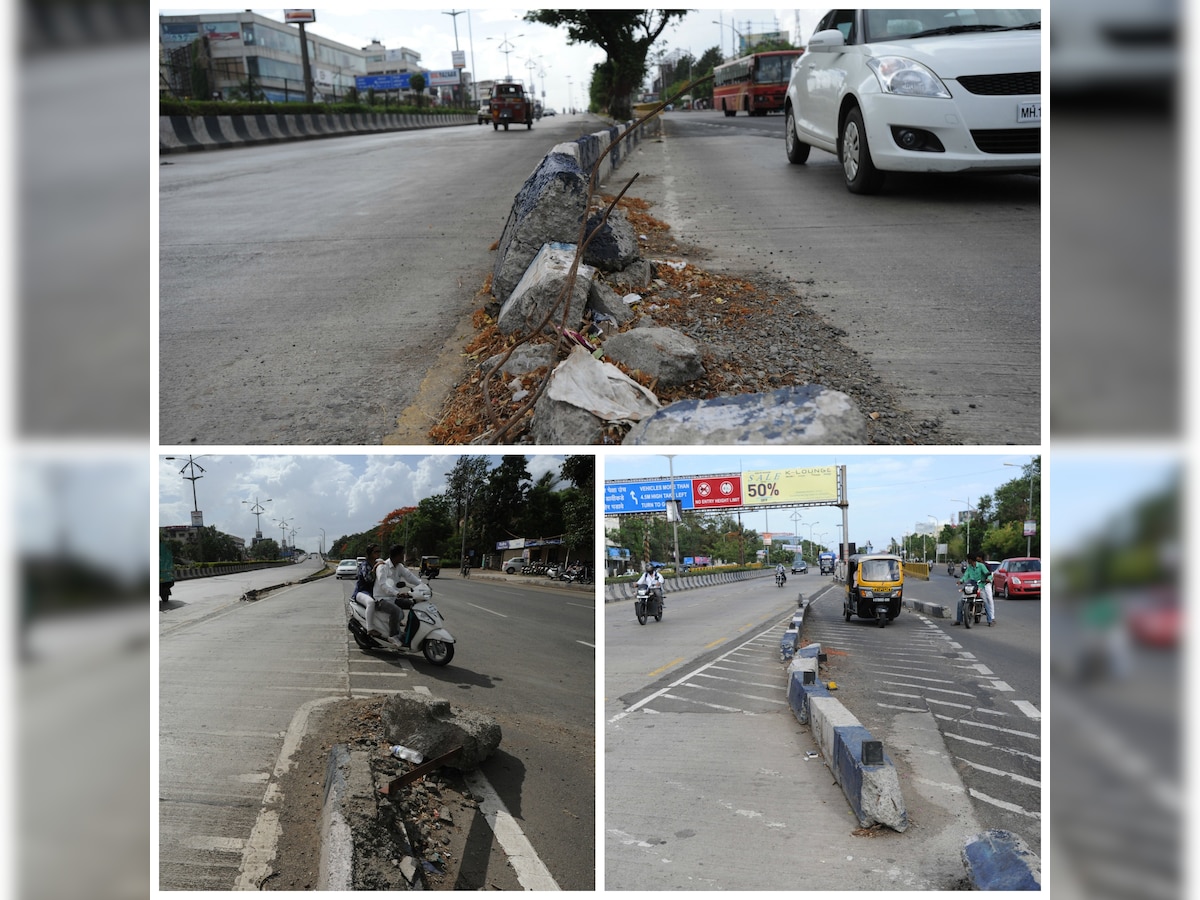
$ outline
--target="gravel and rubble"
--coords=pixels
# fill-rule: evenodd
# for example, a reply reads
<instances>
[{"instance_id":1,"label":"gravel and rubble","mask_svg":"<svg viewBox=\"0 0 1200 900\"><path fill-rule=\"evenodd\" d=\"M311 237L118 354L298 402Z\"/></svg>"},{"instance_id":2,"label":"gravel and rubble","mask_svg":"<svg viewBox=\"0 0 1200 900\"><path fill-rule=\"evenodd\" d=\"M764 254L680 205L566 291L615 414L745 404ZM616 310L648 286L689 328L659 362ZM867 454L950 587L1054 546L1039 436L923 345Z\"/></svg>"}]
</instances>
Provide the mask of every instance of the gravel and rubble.
<instances>
[{"instance_id":1,"label":"gravel and rubble","mask_svg":"<svg viewBox=\"0 0 1200 900\"><path fill-rule=\"evenodd\" d=\"M590 314L582 335L602 353L606 336L640 327L672 328L702 347L703 375L684 384L668 386L641 371L603 357L655 394L663 405L686 399L712 399L816 383L848 395L868 419L869 444L946 444L940 421L921 418L898 405L895 390L875 376L867 360L846 343L847 333L820 316L804 299L815 286L760 274L731 275L710 273L703 268L704 250L675 241L667 225L651 216L647 201L626 195L617 204L638 236L643 258L651 264L649 284L640 268L596 276L629 305L634 317L622 323ZM495 430L487 412L489 404L499 422L506 422L553 368L544 365L517 377L492 378L484 392L484 369L479 363L516 345L522 338L502 334L496 326L498 308L485 281L478 294L482 306L473 316L477 334L465 351L475 365L451 393L428 437L432 443L487 443ZM531 443L531 410L500 439L508 443ZM629 425L614 425L604 430L597 443L620 444ZM574 337L562 337L557 359L564 358ZM555 337L537 336L532 342L555 344ZM880 326L881 340L886 340L886 327Z\"/></svg>"},{"instance_id":2,"label":"gravel and rubble","mask_svg":"<svg viewBox=\"0 0 1200 900\"><path fill-rule=\"evenodd\" d=\"M366 825L355 832L355 864L352 876L354 890L504 890L520 888L510 869L494 872L471 846L479 844L470 834L481 826L479 804L456 769L443 768L402 789L393 797L374 792L374 809L359 810ZM321 837L320 831L328 757L335 745L345 744L356 757L366 757L377 790L415 766L392 756L381 715L386 698L377 696L334 703L315 713L288 772L280 778L279 787L283 800L277 805L281 831L272 873L260 884L263 890L318 890Z\"/></svg>"}]
</instances>

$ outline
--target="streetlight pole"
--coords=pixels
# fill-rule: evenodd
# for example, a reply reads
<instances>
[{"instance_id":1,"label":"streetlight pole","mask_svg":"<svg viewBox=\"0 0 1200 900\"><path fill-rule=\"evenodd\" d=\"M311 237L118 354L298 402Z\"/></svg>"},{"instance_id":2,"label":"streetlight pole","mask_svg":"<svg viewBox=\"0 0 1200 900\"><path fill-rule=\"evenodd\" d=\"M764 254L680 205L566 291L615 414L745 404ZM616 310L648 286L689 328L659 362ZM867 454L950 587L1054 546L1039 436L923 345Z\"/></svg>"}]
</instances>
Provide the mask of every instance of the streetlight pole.
<instances>
[{"instance_id":1,"label":"streetlight pole","mask_svg":"<svg viewBox=\"0 0 1200 900\"><path fill-rule=\"evenodd\" d=\"M1029 492L1027 518L1033 520L1033 477L1034 475L1032 459L1029 465ZM1031 547L1032 535L1027 535L1027 557L1031 556ZM1024 467L1017 464L1007 462L1002 465L1013 467Z\"/></svg>"},{"instance_id":2,"label":"streetlight pole","mask_svg":"<svg viewBox=\"0 0 1200 900\"><path fill-rule=\"evenodd\" d=\"M325 557L325 546L326 536L325 529L320 528L318 529L321 533L320 554L323 561Z\"/></svg>"},{"instance_id":3,"label":"streetlight pole","mask_svg":"<svg viewBox=\"0 0 1200 900\"><path fill-rule=\"evenodd\" d=\"M255 537L258 541L262 539L261 524L261 516L265 511L256 495L254 503L250 511L256 518L256 530ZM249 501L243 499L242 503L249 506ZM274 502L269 497L266 502Z\"/></svg>"},{"instance_id":4,"label":"streetlight pole","mask_svg":"<svg viewBox=\"0 0 1200 900\"><path fill-rule=\"evenodd\" d=\"M192 482L193 498L194 503L191 523L193 527L202 527L203 523L202 513L198 510L198 505L195 482L204 476L194 474L197 469L203 474L206 470L195 461L196 457L189 455L187 463L179 470L181 474L186 470L190 470L192 475L182 475L184 479ZM163 458L172 461L178 461L178 457L168 456Z\"/></svg>"},{"instance_id":5,"label":"streetlight pole","mask_svg":"<svg viewBox=\"0 0 1200 900\"><path fill-rule=\"evenodd\" d=\"M515 49L515 45L511 44L506 32L504 38L498 46L499 52L505 53L506 63L506 72L507 80L511 80L511 75L509 65L509 56ZM519 38L524 37L523 33L513 36ZM490 37L486 40L494 40L494 38ZM508 49L505 49L505 45L508 45Z\"/></svg>"},{"instance_id":6,"label":"streetlight pole","mask_svg":"<svg viewBox=\"0 0 1200 900\"><path fill-rule=\"evenodd\" d=\"M966 537L966 551L964 555L971 553L970 542L970 522L972 517L971 512L970 502L969 498L965 501L952 498L950 502L961 503L965 503L967 508Z\"/></svg>"},{"instance_id":7,"label":"streetlight pole","mask_svg":"<svg viewBox=\"0 0 1200 900\"><path fill-rule=\"evenodd\" d=\"M927 517L933 519L934 523L935 551L935 557L934 561L936 564L937 544L937 527L938 521L937 517L927 513Z\"/></svg>"},{"instance_id":8,"label":"streetlight pole","mask_svg":"<svg viewBox=\"0 0 1200 900\"><path fill-rule=\"evenodd\" d=\"M671 499L672 513L670 517L673 527L674 557L674 565L673 570L677 580L679 576L680 561L679 554L678 529L678 514L679 510L677 506L675 491L675 484L673 472L673 460L674 454L662 454L669 459L669 473L671 484Z\"/></svg>"},{"instance_id":9,"label":"streetlight pole","mask_svg":"<svg viewBox=\"0 0 1200 900\"><path fill-rule=\"evenodd\" d=\"M443 11L443 14L451 16L454 24L455 46L456 56L459 51L459 46L457 32L457 15L462 14L466 10L453 10L448 12ZM460 104L463 102L462 79L462 68L456 67L458 72L459 82L459 95L458 100Z\"/></svg>"}]
</instances>

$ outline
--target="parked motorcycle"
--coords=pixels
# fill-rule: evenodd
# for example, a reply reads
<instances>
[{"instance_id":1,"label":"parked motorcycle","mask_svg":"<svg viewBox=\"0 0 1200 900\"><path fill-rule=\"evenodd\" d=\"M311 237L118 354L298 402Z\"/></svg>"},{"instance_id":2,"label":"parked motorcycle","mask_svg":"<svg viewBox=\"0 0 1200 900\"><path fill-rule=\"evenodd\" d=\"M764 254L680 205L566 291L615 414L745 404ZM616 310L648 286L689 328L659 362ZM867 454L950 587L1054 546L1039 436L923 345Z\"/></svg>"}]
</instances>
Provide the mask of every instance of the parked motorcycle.
<instances>
[{"instance_id":1,"label":"parked motorcycle","mask_svg":"<svg viewBox=\"0 0 1200 900\"><path fill-rule=\"evenodd\" d=\"M653 616L656 622L660 622L663 616L662 597L658 591L644 586L638 586L635 602L635 613L640 625L644 625L648 617Z\"/></svg>"},{"instance_id":2,"label":"parked motorcycle","mask_svg":"<svg viewBox=\"0 0 1200 900\"><path fill-rule=\"evenodd\" d=\"M982 591L980 586L977 582L968 580L961 583L960 592L963 596L963 617L964 625L969 628L973 619L974 623L978 624L983 616L985 611Z\"/></svg>"},{"instance_id":3,"label":"parked motorcycle","mask_svg":"<svg viewBox=\"0 0 1200 900\"><path fill-rule=\"evenodd\" d=\"M411 601L401 598L396 601L404 609L409 601L413 605L407 609L407 616L416 616L417 626L410 643L413 650L419 649L430 663L439 666L445 666L453 660L455 639L444 627L444 619L432 601L432 589L425 583L411 588ZM352 589L346 601L349 618L347 625L360 649L364 651L390 650L398 652L406 652L386 639L375 638L370 634L367 626L365 606L357 600L357 596ZM376 612L376 623L385 616L380 612Z\"/></svg>"}]
</instances>

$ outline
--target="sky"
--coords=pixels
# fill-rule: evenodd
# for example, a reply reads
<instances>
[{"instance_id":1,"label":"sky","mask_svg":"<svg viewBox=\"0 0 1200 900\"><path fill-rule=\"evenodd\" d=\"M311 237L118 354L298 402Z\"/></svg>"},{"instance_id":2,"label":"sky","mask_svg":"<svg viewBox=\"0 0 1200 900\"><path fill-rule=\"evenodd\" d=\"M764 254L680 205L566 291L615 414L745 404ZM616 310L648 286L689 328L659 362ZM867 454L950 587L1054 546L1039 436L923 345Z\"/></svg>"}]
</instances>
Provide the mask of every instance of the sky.
<instances>
[{"instance_id":1,"label":"sky","mask_svg":"<svg viewBox=\"0 0 1200 900\"><path fill-rule=\"evenodd\" d=\"M266 510L260 518L263 537L280 541L285 530L278 523L285 520L289 545L295 528L295 545L311 553L320 550L323 529L326 549L339 537L368 530L394 509L417 504L420 500L445 491L446 477L461 454L420 455L414 454L329 455L310 454L208 454L196 455L196 502L204 515L204 524L249 541L255 535L256 518L251 512L256 503ZM189 463L186 455L169 460L164 456L158 462L159 497L157 525L188 525L193 507L192 483L180 471ZM529 455L526 464L534 482L547 472L558 473L564 456ZM491 469L500 463L501 456L488 456Z\"/></svg>"},{"instance_id":2,"label":"sky","mask_svg":"<svg viewBox=\"0 0 1200 900\"><path fill-rule=\"evenodd\" d=\"M771 454L751 450L737 455L677 454L673 461L674 475L733 474L750 470L847 465L850 539L862 547L869 541L875 550L884 550L892 538L898 539L937 518L939 528L961 510L977 504L978 498L1010 480L1024 478L1022 467L1031 461L1030 455L1019 453L1000 455L955 454L883 455ZM742 513L742 524L759 532L794 532L805 538L827 532L826 545L835 545L840 539L841 511L833 506L750 511ZM604 481L640 478L668 478L669 460L662 456L610 456L605 462ZM803 516L797 528L791 517L797 511Z\"/></svg>"},{"instance_id":3,"label":"sky","mask_svg":"<svg viewBox=\"0 0 1200 900\"><path fill-rule=\"evenodd\" d=\"M526 10L475 7L458 16L445 15L441 9L372 8L371 4L347 2L332 8L316 8L317 23L305 27L310 32L360 49L376 38L389 48L407 47L421 54L421 64L428 69L451 69L456 27L458 48L466 52L467 68L480 80L503 78L506 72L529 83L527 62L537 61L547 75L532 82L540 97L544 89L544 104L559 110L583 106L593 66L605 60L604 52L590 45L568 46L564 32L522 20ZM689 50L697 59L709 48L719 44L727 56L733 53L736 34L779 30L794 33L798 22L805 40L826 8L803 10L763 10L721 9L692 10L682 21L668 26L653 48ZM245 9L225 4L198 7L178 8L159 3L154 8L160 14L184 14ZM257 9L252 11L281 22L284 8ZM446 7L446 13L455 11L456 7Z\"/></svg>"},{"instance_id":4,"label":"sky","mask_svg":"<svg viewBox=\"0 0 1200 900\"><path fill-rule=\"evenodd\" d=\"M1052 523L1048 544L1050 551L1070 551L1099 536L1102 529L1111 527L1138 502L1168 486L1182 469L1175 453L1125 450L1115 447L1101 452L1089 451L1075 454L1068 450L1056 450L1051 463L1051 478L1049 483Z\"/></svg>"}]
</instances>

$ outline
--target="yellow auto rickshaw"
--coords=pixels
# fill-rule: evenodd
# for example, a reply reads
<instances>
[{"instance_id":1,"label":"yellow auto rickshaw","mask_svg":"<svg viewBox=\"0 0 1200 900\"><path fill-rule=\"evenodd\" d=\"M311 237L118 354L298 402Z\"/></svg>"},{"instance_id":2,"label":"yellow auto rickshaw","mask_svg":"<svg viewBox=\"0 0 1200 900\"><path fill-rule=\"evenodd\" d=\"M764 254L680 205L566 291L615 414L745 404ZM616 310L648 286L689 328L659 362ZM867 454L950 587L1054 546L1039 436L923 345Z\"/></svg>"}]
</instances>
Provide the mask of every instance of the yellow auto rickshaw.
<instances>
[{"instance_id":1,"label":"yellow auto rickshaw","mask_svg":"<svg viewBox=\"0 0 1200 900\"><path fill-rule=\"evenodd\" d=\"M420 561L419 576L428 579L436 578L440 573L440 556L421 556Z\"/></svg>"},{"instance_id":2,"label":"yellow auto rickshaw","mask_svg":"<svg viewBox=\"0 0 1200 900\"><path fill-rule=\"evenodd\" d=\"M902 609L903 577L903 565L900 556L888 554L853 554L847 561L844 613L846 621L850 621L852 615L876 619L880 627L884 627L888 621L897 617Z\"/></svg>"}]
</instances>

